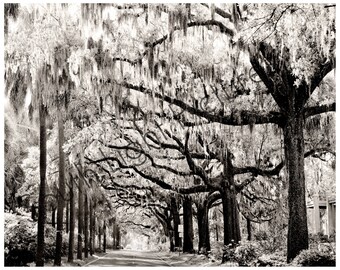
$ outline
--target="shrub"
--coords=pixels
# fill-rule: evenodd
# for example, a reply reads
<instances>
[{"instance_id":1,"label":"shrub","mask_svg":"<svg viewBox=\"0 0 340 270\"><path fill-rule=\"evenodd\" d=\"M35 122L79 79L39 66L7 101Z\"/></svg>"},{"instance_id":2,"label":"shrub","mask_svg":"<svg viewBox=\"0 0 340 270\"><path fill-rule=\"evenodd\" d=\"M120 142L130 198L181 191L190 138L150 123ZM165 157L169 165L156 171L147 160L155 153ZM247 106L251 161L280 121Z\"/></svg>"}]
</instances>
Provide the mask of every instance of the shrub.
<instances>
[{"instance_id":1,"label":"shrub","mask_svg":"<svg viewBox=\"0 0 340 270\"><path fill-rule=\"evenodd\" d=\"M224 245L222 249L222 263L227 262L227 261L232 262L236 261L235 255L236 245L237 244L232 243L227 246L228 245Z\"/></svg>"},{"instance_id":2,"label":"shrub","mask_svg":"<svg viewBox=\"0 0 340 270\"><path fill-rule=\"evenodd\" d=\"M223 252L224 246L222 242L217 242L215 241L211 243L211 253L212 254L208 255L216 261L222 261L223 256Z\"/></svg>"},{"instance_id":3,"label":"shrub","mask_svg":"<svg viewBox=\"0 0 340 270\"><path fill-rule=\"evenodd\" d=\"M280 251L278 252L277 252L269 254L264 254L259 257L255 263L254 267L255 266L263 267L268 266L276 266L274 267L283 266L287 266L286 260L287 260L285 252Z\"/></svg>"},{"instance_id":4,"label":"shrub","mask_svg":"<svg viewBox=\"0 0 340 270\"><path fill-rule=\"evenodd\" d=\"M26 265L30 262L34 261L35 254L31 247L34 242L35 244L37 232L36 227L34 223L28 219L21 218L13 214L7 214L5 217L6 220L5 225L5 235L4 239L5 243L5 266L22 266Z\"/></svg>"},{"instance_id":5,"label":"shrub","mask_svg":"<svg viewBox=\"0 0 340 270\"><path fill-rule=\"evenodd\" d=\"M311 244L327 243L330 242L328 236L323 234L323 233L320 232L316 234L309 234L309 240Z\"/></svg>"},{"instance_id":6,"label":"shrub","mask_svg":"<svg viewBox=\"0 0 340 270\"><path fill-rule=\"evenodd\" d=\"M259 231L255 233L254 234L254 239L259 242L263 253L268 254L266 253L270 253L282 251L286 250L286 245L287 241L286 239L287 231L287 227L273 224L271 224L270 229L267 231Z\"/></svg>"},{"instance_id":7,"label":"shrub","mask_svg":"<svg viewBox=\"0 0 340 270\"><path fill-rule=\"evenodd\" d=\"M253 261L257 259L258 255L258 251L257 253L258 248L256 244L252 242L246 242L244 243L243 243L237 247L236 247L234 256L236 261L238 262L240 266L249 266Z\"/></svg>"},{"instance_id":8,"label":"shrub","mask_svg":"<svg viewBox=\"0 0 340 270\"><path fill-rule=\"evenodd\" d=\"M334 233L330 235L328 240L330 241L328 242L335 242L336 238L336 237L335 233Z\"/></svg>"},{"instance_id":9,"label":"shrub","mask_svg":"<svg viewBox=\"0 0 340 270\"><path fill-rule=\"evenodd\" d=\"M335 256L328 253L317 251L319 250L312 249L308 249L310 250L305 250L301 251L299 255L294 259L292 263L293 265L302 266L335 266Z\"/></svg>"},{"instance_id":10,"label":"shrub","mask_svg":"<svg viewBox=\"0 0 340 270\"><path fill-rule=\"evenodd\" d=\"M37 223L26 217L12 214L5 214L5 221L5 266L24 266L34 261L35 259L37 244ZM45 227L45 260L54 259L55 253L55 247L56 229L51 226L46 224ZM65 234L63 237L64 241L62 247L62 255L67 255L67 238Z\"/></svg>"},{"instance_id":11,"label":"shrub","mask_svg":"<svg viewBox=\"0 0 340 270\"><path fill-rule=\"evenodd\" d=\"M258 248L257 244L253 242L248 241L238 244L239 245L233 244L233 243L223 247L223 257L222 262L236 262L241 266L249 266L253 263L252 262L256 260L258 256Z\"/></svg>"},{"instance_id":12,"label":"shrub","mask_svg":"<svg viewBox=\"0 0 340 270\"><path fill-rule=\"evenodd\" d=\"M266 231L261 230L254 233L254 239L258 241L263 241L268 239L268 235Z\"/></svg>"}]
</instances>

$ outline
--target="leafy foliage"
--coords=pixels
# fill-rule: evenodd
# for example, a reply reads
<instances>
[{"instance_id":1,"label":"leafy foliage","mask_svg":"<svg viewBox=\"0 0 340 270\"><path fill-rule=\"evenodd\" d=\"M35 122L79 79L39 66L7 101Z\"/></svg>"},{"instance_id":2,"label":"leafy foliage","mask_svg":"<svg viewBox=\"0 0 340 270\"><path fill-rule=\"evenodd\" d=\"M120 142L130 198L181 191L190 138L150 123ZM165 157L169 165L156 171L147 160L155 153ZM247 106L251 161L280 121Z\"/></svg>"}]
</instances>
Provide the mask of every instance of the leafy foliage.
<instances>
[{"instance_id":1,"label":"leafy foliage","mask_svg":"<svg viewBox=\"0 0 340 270\"><path fill-rule=\"evenodd\" d=\"M319 250L310 249L308 250L304 250L294 259L293 264L293 265L302 266L335 266L335 255L318 251Z\"/></svg>"},{"instance_id":2,"label":"leafy foliage","mask_svg":"<svg viewBox=\"0 0 340 270\"><path fill-rule=\"evenodd\" d=\"M276 252L268 254L264 254L260 256L259 257L255 263L254 267L255 266L263 267L266 266L287 266L287 261L285 252L281 252L283 251L279 252Z\"/></svg>"},{"instance_id":3,"label":"leafy foliage","mask_svg":"<svg viewBox=\"0 0 340 270\"><path fill-rule=\"evenodd\" d=\"M237 262L238 262L240 266L249 266L258 256L258 248L259 250L258 244L250 242L244 242L246 243L242 243L236 248L235 253L235 258Z\"/></svg>"},{"instance_id":4,"label":"leafy foliage","mask_svg":"<svg viewBox=\"0 0 340 270\"><path fill-rule=\"evenodd\" d=\"M5 224L5 266L25 266L29 263L35 261L36 249L36 244L37 224L30 219L26 216L20 216L12 214L7 213L5 216L6 223ZM53 259L55 250L55 239L56 231L53 227L46 225L45 232L45 259ZM67 245L66 241L63 245L63 249L62 253L66 255Z\"/></svg>"},{"instance_id":5,"label":"leafy foliage","mask_svg":"<svg viewBox=\"0 0 340 270\"><path fill-rule=\"evenodd\" d=\"M230 244L229 246L224 246L223 249L223 257L222 262L226 262L230 261L232 262L236 262L241 266L249 266L258 258L259 254L259 247L258 243L253 242L249 241L245 241L235 245Z\"/></svg>"}]
</instances>

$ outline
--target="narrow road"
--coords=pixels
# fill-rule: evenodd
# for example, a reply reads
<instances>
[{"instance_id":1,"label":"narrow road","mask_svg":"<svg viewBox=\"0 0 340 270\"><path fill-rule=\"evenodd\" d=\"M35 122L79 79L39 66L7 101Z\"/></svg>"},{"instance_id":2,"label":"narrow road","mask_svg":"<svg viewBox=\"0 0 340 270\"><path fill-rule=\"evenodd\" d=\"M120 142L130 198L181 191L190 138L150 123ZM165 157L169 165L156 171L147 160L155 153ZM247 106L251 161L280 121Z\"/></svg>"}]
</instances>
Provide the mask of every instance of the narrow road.
<instances>
[{"instance_id":1,"label":"narrow road","mask_svg":"<svg viewBox=\"0 0 340 270\"><path fill-rule=\"evenodd\" d=\"M159 255L157 253L151 252L128 250L110 250L106 255L84 266L87 267L103 267L108 266L115 267L130 266L128 267L135 266L147 267L168 266L172 265L164 259Z\"/></svg>"}]
</instances>

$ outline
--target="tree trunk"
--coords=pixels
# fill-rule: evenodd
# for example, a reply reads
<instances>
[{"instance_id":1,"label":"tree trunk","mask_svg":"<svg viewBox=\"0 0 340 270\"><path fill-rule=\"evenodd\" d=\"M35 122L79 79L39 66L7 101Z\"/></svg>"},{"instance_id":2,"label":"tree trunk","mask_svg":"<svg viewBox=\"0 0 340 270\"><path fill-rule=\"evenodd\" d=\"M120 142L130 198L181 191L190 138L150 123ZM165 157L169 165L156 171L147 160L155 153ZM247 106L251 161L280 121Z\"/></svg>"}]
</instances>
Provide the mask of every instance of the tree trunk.
<instances>
[{"instance_id":1,"label":"tree trunk","mask_svg":"<svg viewBox=\"0 0 340 270\"><path fill-rule=\"evenodd\" d=\"M222 199L223 212L224 234L224 245L234 244L238 244L241 239L240 231L239 218L238 208L236 196L237 194L235 189L234 176L234 168L232 162L232 154L227 148L226 154L223 161L224 164L223 169L223 173L224 181L219 191L221 195Z\"/></svg>"},{"instance_id":2,"label":"tree trunk","mask_svg":"<svg viewBox=\"0 0 340 270\"><path fill-rule=\"evenodd\" d=\"M44 266L44 250L45 246L44 239L44 232L46 217L46 207L45 203L46 191L46 177L47 159L46 155L47 151L46 142L47 138L46 129L46 109L42 102L42 98L40 98L39 114L40 130L40 178L39 197L38 202L39 200L38 211L39 212L38 219L37 246L36 261L36 266Z\"/></svg>"},{"instance_id":3,"label":"tree trunk","mask_svg":"<svg viewBox=\"0 0 340 270\"><path fill-rule=\"evenodd\" d=\"M66 200L66 213L65 222L66 224L65 223L66 230L67 235L69 232L69 202L68 204Z\"/></svg>"},{"instance_id":4,"label":"tree trunk","mask_svg":"<svg viewBox=\"0 0 340 270\"><path fill-rule=\"evenodd\" d=\"M304 158L304 142L303 127L304 125L303 114L299 113L295 114L293 113L287 117L286 123L283 129L284 141L285 156L288 175L288 184L289 182L288 195L289 221L288 230L288 241L287 260L289 262L297 256L301 250L308 249L308 239L307 216L305 194Z\"/></svg>"},{"instance_id":5,"label":"tree trunk","mask_svg":"<svg viewBox=\"0 0 340 270\"><path fill-rule=\"evenodd\" d=\"M205 253L211 249L210 244L209 226L208 219L208 210L205 204L197 204L197 212L198 232L199 236L198 251L201 252Z\"/></svg>"},{"instance_id":6,"label":"tree trunk","mask_svg":"<svg viewBox=\"0 0 340 270\"><path fill-rule=\"evenodd\" d=\"M187 197L183 199L183 252L193 253L193 239L194 235L193 230L192 211L192 203L191 198Z\"/></svg>"},{"instance_id":7,"label":"tree trunk","mask_svg":"<svg viewBox=\"0 0 340 270\"><path fill-rule=\"evenodd\" d=\"M84 254L85 258L88 258L89 242L89 231L88 233L89 225L89 215L88 198L86 193L85 196L85 204L84 225L85 239L85 243L84 247L85 249Z\"/></svg>"},{"instance_id":8,"label":"tree trunk","mask_svg":"<svg viewBox=\"0 0 340 270\"><path fill-rule=\"evenodd\" d=\"M173 224L174 240L175 248L181 247L180 246L180 240L179 235L178 226L180 223L180 219L177 204L176 200L173 196L171 199L171 213L172 211L174 226Z\"/></svg>"},{"instance_id":9,"label":"tree trunk","mask_svg":"<svg viewBox=\"0 0 340 270\"><path fill-rule=\"evenodd\" d=\"M102 236L101 238L102 234L102 229L99 223L98 230L98 243L99 241L98 245L99 251L102 251L101 247L102 249Z\"/></svg>"},{"instance_id":10,"label":"tree trunk","mask_svg":"<svg viewBox=\"0 0 340 270\"><path fill-rule=\"evenodd\" d=\"M78 236L77 255L77 259L83 260L82 259L83 239L84 223L84 199L83 188L84 190L83 183L84 185L83 180L79 176L78 181L79 181L78 188Z\"/></svg>"},{"instance_id":11,"label":"tree trunk","mask_svg":"<svg viewBox=\"0 0 340 270\"><path fill-rule=\"evenodd\" d=\"M52 227L55 228L55 227L56 223L55 225L56 221L55 216L56 212L56 208L53 208L52 211L52 218L51 216Z\"/></svg>"},{"instance_id":12,"label":"tree trunk","mask_svg":"<svg viewBox=\"0 0 340 270\"><path fill-rule=\"evenodd\" d=\"M32 203L31 210L31 217L33 221L36 221L36 206L33 204Z\"/></svg>"},{"instance_id":13,"label":"tree trunk","mask_svg":"<svg viewBox=\"0 0 340 270\"><path fill-rule=\"evenodd\" d=\"M93 206L93 204L91 200L90 201L90 210L89 208L90 214L89 212L90 218L90 238L89 242L90 248L90 255L93 255L94 253L93 244L94 238L93 221L94 217L93 216L93 212L94 212L92 208Z\"/></svg>"},{"instance_id":14,"label":"tree trunk","mask_svg":"<svg viewBox=\"0 0 340 270\"><path fill-rule=\"evenodd\" d=\"M248 237L247 235L247 240L250 241L252 240L252 236L251 225L251 220L248 218L246 218L247 226L247 233Z\"/></svg>"},{"instance_id":15,"label":"tree trunk","mask_svg":"<svg viewBox=\"0 0 340 270\"><path fill-rule=\"evenodd\" d=\"M93 240L92 244L93 244L92 248L94 253L95 253L96 245L95 247L96 239L96 218L94 212L93 214ZM94 209L96 209L96 205L95 204Z\"/></svg>"},{"instance_id":16,"label":"tree trunk","mask_svg":"<svg viewBox=\"0 0 340 270\"><path fill-rule=\"evenodd\" d=\"M173 252L175 251L174 233L174 232L171 222L172 218L171 220L171 213L170 216L165 215L166 221L166 226L168 234L170 247L170 251Z\"/></svg>"},{"instance_id":17,"label":"tree trunk","mask_svg":"<svg viewBox=\"0 0 340 270\"><path fill-rule=\"evenodd\" d=\"M64 125L62 116L60 108L58 108L58 131L59 147L58 145L59 153L59 186L58 191L57 222L56 246L55 255L54 266L61 266L62 238L63 226L64 216L65 192L65 155L63 151L64 137Z\"/></svg>"},{"instance_id":18,"label":"tree trunk","mask_svg":"<svg viewBox=\"0 0 340 270\"><path fill-rule=\"evenodd\" d=\"M118 250L120 245L121 239L120 228L117 224L117 238L116 241Z\"/></svg>"},{"instance_id":19,"label":"tree trunk","mask_svg":"<svg viewBox=\"0 0 340 270\"><path fill-rule=\"evenodd\" d=\"M103 229L103 251L105 254L106 250L106 223L104 220Z\"/></svg>"},{"instance_id":20,"label":"tree trunk","mask_svg":"<svg viewBox=\"0 0 340 270\"><path fill-rule=\"evenodd\" d=\"M169 237L170 251L173 252L175 251L175 247L174 236L174 231L171 229L169 232Z\"/></svg>"},{"instance_id":21,"label":"tree trunk","mask_svg":"<svg viewBox=\"0 0 340 270\"><path fill-rule=\"evenodd\" d=\"M219 234L218 230L218 226L216 223L215 227L216 239L217 243L219 240Z\"/></svg>"},{"instance_id":22,"label":"tree trunk","mask_svg":"<svg viewBox=\"0 0 340 270\"><path fill-rule=\"evenodd\" d=\"M120 229L118 225L117 226L117 247L119 250L120 244L120 239L121 241L120 236Z\"/></svg>"},{"instance_id":23,"label":"tree trunk","mask_svg":"<svg viewBox=\"0 0 340 270\"><path fill-rule=\"evenodd\" d=\"M73 178L71 174L70 175L70 191L69 189L70 195L70 224L69 239L68 258L68 262L73 262L74 256L74 238L75 220L74 216L75 214L75 202L74 197Z\"/></svg>"},{"instance_id":24,"label":"tree trunk","mask_svg":"<svg viewBox=\"0 0 340 270\"><path fill-rule=\"evenodd\" d=\"M112 232L112 240L113 238L112 244L112 248L115 249L116 249L116 227L115 220L113 221Z\"/></svg>"},{"instance_id":25,"label":"tree trunk","mask_svg":"<svg viewBox=\"0 0 340 270\"><path fill-rule=\"evenodd\" d=\"M119 238L118 240L119 232L119 228L117 223L116 222L116 218L114 218L113 221L113 228L112 226L113 234L113 249L118 249L119 243Z\"/></svg>"},{"instance_id":26,"label":"tree trunk","mask_svg":"<svg viewBox=\"0 0 340 270\"><path fill-rule=\"evenodd\" d=\"M168 212L168 210L163 210L163 212L156 211L154 212L155 216L162 226L163 227L164 235L169 238L169 247L171 252L175 251L174 250L174 242L173 229L171 223L171 211ZM172 207L168 204L167 204L170 209Z\"/></svg>"},{"instance_id":27,"label":"tree trunk","mask_svg":"<svg viewBox=\"0 0 340 270\"><path fill-rule=\"evenodd\" d=\"M226 187L219 192L221 192L223 209L224 234L224 245L235 244L236 244L241 240L240 233L239 218L237 206L236 193L234 189L231 190L227 187Z\"/></svg>"}]
</instances>

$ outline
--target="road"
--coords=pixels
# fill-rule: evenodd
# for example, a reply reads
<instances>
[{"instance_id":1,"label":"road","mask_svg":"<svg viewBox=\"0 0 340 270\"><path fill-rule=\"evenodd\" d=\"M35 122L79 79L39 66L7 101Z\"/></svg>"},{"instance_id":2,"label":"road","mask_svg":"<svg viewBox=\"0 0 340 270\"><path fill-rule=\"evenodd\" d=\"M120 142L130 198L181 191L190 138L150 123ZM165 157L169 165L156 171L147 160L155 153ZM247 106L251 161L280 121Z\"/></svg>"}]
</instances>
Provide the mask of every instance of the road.
<instances>
[{"instance_id":1,"label":"road","mask_svg":"<svg viewBox=\"0 0 340 270\"><path fill-rule=\"evenodd\" d=\"M162 258L163 257L156 253L150 252L137 251L129 250L110 250L105 256L101 257L94 261L93 261L86 265L83 266L88 267L103 267L107 266L116 267L129 266L129 267L133 266L150 267L167 266L171 266L170 262L167 262L166 257Z\"/></svg>"}]
</instances>

